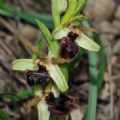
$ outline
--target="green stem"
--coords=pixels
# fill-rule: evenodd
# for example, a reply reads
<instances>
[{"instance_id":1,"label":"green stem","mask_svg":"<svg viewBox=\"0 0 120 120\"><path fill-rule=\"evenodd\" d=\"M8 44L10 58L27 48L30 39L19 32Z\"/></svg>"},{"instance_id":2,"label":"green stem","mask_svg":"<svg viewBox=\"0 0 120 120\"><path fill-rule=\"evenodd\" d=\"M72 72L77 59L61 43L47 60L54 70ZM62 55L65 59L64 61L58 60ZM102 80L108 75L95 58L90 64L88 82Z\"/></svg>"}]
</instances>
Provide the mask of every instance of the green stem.
<instances>
[{"instance_id":1,"label":"green stem","mask_svg":"<svg viewBox=\"0 0 120 120\"><path fill-rule=\"evenodd\" d=\"M102 84L104 79L105 67L106 62L105 55L104 47L99 35L97 34L99 33L94 33L94 37L97 41L97 42L101 47L99 54L99 58L98 67L99 71L98 76L98 90L100 91Z\"/></svg>"},{"instance_id":2,"label":"green stem","mask_svg":"<svg viewBox=\"0 0 120 120\"><path fill-rule=\"evenodd\" d=\"M92 52L90 52L88 53L89 59L89 76L90 80L89 85L89 92L88 105L87 112L84 117L83 119L86 120L95 120L96 114L97 96L98 98L98 74L97 65L96 60L97 62L96 57L96 53ZM94 37L92 33L87 33L87 34L90 38L94 39ZM88 21L84 21L83 24L87 27L89 27L89 25Z\"/></svg>"},{"instance_id":3,"label":"green stem","mask_svg":"<svg viewBox=\"0 0 120 120\"><path fill-rule=\"evenodd\" d=\"M91 53L90 51L89 56L89 74L90 78L89 89L89 96L88 101L89 99L88 104L88 108L86 120L95 120L96 114L96 107L97 101L98 91L97 80L98 78L96 77L98 77L96 68L97 68L96 64L95 60L96 62L96 53Z\"/></svg>"}]
</instances>

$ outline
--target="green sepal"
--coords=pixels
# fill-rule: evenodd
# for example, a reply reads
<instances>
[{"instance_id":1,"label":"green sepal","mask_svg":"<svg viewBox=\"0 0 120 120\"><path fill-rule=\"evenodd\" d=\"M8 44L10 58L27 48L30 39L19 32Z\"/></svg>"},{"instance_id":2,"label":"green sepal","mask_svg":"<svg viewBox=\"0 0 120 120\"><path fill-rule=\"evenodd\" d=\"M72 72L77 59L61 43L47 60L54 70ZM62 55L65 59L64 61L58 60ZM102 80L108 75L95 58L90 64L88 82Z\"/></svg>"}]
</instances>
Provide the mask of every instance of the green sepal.
<instances>
[{"instance_id":1,"label":"green sepal","mask_svg":"<svg viewBox=\"0 0 120 120\"><path fill-rule=\"evenodd\" d=\"M33 63L34 61L34 59L17 59L13 61L12 64L12 69L15 70L23 71L28 70L38 70L38 65Z\"/></svg>"},{"instance_id":2,"label":"green sepal","mask_svg":"<svg viewBox=\"0 0 120 120\"><path fill-rule=\"evenodd\" d=\"M49 65L47 68L49 71L51 77L55 83L57 87L58 87L61 92L66 92L68 90L68 86L67 81L65 77L58 66L59 65Z\"/></svg>"},{"instance_id":3,"label":"green sepal","mask_svg":"<svg viewBox=\"0 0 120 120\"><path fill-rule=\"evenodd\" d=\"M81 47L87 50L97 52L100 50L100 46L91 39L84 34L82 32L79 37L76 39L76 43Z\"/></svg>"},{"instance_id":4,"label":"green sepal","mask_svg":"<svg viewBox=\"0 0 120 120\"><path fill-rule=\"evenodd\" d=\"M68 28L65 28L61 26L57 28L53 31L53 37L55 40L59 40L64 37L67 36L68 33L70 32Z\"/></svg>"}]
</instances>

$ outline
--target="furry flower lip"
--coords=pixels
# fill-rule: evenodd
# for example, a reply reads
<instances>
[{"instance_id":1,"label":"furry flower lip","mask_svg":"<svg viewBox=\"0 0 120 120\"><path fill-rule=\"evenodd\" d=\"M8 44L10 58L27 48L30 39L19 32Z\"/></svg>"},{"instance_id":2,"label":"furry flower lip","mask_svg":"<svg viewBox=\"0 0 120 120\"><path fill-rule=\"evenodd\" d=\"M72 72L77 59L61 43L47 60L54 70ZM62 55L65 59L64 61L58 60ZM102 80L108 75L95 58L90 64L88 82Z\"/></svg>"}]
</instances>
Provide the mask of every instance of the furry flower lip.
<instances>
[{"instance_id":1,"label":"furry flower lip","mask_svg":"<svg viewBox=\"0 0 120 120\"><path fill-rule=\"evenodd\" d=\"M62 94L61 93L59 97L54 97L54 96L51 92L46 98L46 100L45 98L47 105L48 103L48 110L52 113L57 116L64 115L70 114L69 113L70 111L73 106L73 105L75 101L74 97L68 95Z\"/></svg>"},{"instance_id":2,"label":"furry flower lip","mask_svg":"<svg viewBox=\"0 0 120 120\"><path fill-rule=\"evenodd\" d=\"M48 72L45 66L41 65L39 66L39 70L34 71L30 70L27 70L26 73L25 73L28 85L31 86L39 84L42 84L51 79L50 78L50 77Z\"/></svg>"},{"instance_id":3,"label":"furry flower lip","mask_svg":"<svg viewBox=\"0 0 120 120\"><path fill-rule=\"evenodd\" d=\"M79 46L75 43L75 39L79 36L75 33L71 32L66 36L68 37L64 37L61 39L60 46L60 56L66 59L68 58L69 59L73 58L76 54L78 51L79 53Z\"/></svg>"}]
</instances>

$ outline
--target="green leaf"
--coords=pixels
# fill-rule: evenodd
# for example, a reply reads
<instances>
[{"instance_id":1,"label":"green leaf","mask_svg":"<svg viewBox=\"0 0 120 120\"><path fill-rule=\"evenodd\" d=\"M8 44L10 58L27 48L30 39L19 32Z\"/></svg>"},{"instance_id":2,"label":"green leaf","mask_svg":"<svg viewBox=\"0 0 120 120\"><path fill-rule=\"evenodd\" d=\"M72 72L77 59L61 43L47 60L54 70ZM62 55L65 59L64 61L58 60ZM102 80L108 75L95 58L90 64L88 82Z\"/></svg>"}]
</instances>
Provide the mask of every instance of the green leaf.
<instances>
[{"instance_id":1,"label":"green leaf","mask_svg":"<svg viewBox=\"0 0 120 120\"><path fill-rule=\"evenodd\" d=\"M82 32L79 37L76 39L76 43L81 47L87 50L94 51L94 52L98 52L100 50L100 46L91 39L84 34Z\"/></svg>"},{"instance_id":2,"label":"green leaf","mask_svg":"<svg viewBox=\"0 0 120 120\"><path fill-rule=\"evenodd\" d=\"M65 23L69 22L69 21L74 14L74 12L76 8L77 4L77 0L69 0L68 3L69 1L69 5L67 10L61 21L61 24L65 24Z\"/></svg>"},{"instance_id":3,"label":"green leaf","mask_svg":"<svg viewBox=\"0 0 120 120\"><path fill-rule=\"evenodd\" d=\"M30 87L26 89L17 93L16 96L20 98L24 98L29 96L34 94L33 93L33 92L31 87Z\"/></svg>"},{"instance_id":4,"label":"green leaf","mask_svg":"<svg viewBox=\"0 0 120 120\"><path fill-rule=\"evenodd\" d=\"M17 59L13 61L12 64L12 69L15 70L23 71L28 70L38 70L38 65L37 64L33 64L34 60L35 59Z\"/></svg>"},{"instance_id":5,"label":"green leaf","mask_svg":"<svg viewBox=\"0 0 120 120\"><path fill-rule=\"evenodd\" d=\"M56 41L53 41L52 35L51 34L46 26L38 20L36 20L37 23L39 27L43 33L45 37L47 44L48 48L52 53L54 56L58 56L59 51L58 53L59 50L59 47Z\"/></svg>"},{"instance_id":6,"label":"green leaf","mask_svg":"<svg viewBox=\"0 0 120 120\"><path fill-rule=\"evenodd\" d=\"M76 14L81 11L84 6L86 5L87 1L88 0L78 0L77 8L76 9L74 14Z\"/></svg>"},{"instance_id":7,"label":"green leaf","mask_svg":"<svg viewBox=\"0 0 120 120\"><path fill-rule=\"evenodd\" d=\"M42 40L38 40L36 44L36 50L39 51L42 49ZM34 59L38 58L39 56L37 54L33 54L32 57Z\"/></svg>"},{"instance_id":8,"label":"green leaf","mask_svg":"<svg viewBox=\"0 0 120 120\"><path fill-rule=\"evenodd\" d=\"M44 14L40 13L42 14L35 13L31 13L27 12L19 11L16 9L5 4L1 5L0 6L0 15L8 16L15 17L19 17L21 19L31 23L32 24L36 25L36 22L34 20L35 18L42 21L48 28L52 29L53 27L52 16L47 14Z\"/></svg>"},{"instance_id":9,"label":"green leaf","mask_svg":"<svg viewBox=\"0 0 120 120\"><path fill-rule=\"evenodd\" d=\"M57 65L49 65L48 68L51 78L52 78L61 92L66 92L68 90L68 86L67 81L65 78L65 77Z\"/></svg>"},{"instance_id":10,"label":"green leaf","mask_svg":"<svg viewBox=\"0 0 120 120\"><path fill-rule=\"evenodd\" d=\"M0 110L0 119L3 120L12 120L8 114Z\"/></svg>"}]
</instances>

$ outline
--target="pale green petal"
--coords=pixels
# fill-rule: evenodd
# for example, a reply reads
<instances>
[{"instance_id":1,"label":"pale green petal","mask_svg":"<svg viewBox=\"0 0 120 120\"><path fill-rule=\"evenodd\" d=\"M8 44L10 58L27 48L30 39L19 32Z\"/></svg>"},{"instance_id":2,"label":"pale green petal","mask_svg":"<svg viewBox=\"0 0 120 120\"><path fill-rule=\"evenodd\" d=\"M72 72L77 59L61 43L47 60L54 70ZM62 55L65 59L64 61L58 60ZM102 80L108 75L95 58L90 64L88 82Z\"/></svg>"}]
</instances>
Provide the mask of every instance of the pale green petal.
<instances>
[{"instance_id":1,"label":"pale green petal","mask_svg":"<svg viewBox=\"0 0 120 120\"><path fill-rule=\"evenodd\" d=\"M37 64L33 64L34 59L17 59L13 61L12 64L12 69L15 70L23 71L28 70L38 70L38 65Z\"/></svg>"},{"instance_id":2,"label":"pale green petal","mask_svg":"<svg viewBox=\"0 0 120 120\"><path fill-rule=\"evenodd\" d=\"M68 86L67 81L64 76L63 74L57 65L49 65L47 69L48 69L51 77L54 81L61 92L64 92L68 90Z\"/></svg>"},{"instance_id":3,"label":"pale green petal","mask_svg":"<svg viewBox=\"0 0 120 120\"><path fill-rule=\"evenodd\" d=\"M76 39L76 43L81 47L87 50L94 51L94 52L98 52L100 50L100 46L88 37L84 34L82 32L79 37Z\"/></svg>"},{"instance_id":4,"label":"pale green petal","mask_svg":"<svg viewBox=\"0 0 120 120\"><path fill-rule=\"evenodd\" d=\"M66 36L68 36L66 35L70 32L69 29L65 28L61 26L62 27L60 27L56 29L55 30L53 33L53 38L56 40L58 40Z\"/></svg>"},{"instance_id":5,"label":"pale green petal","mask_svg":"<svg viewBox=\"0 0 120 120\"><path fill-rule=\"evenodd\" d=\"M47 103L46 105L44 98L43 100L39 102L37 106L38 110L38 117L39 119L37 120L49 120L50 116L50 111L49 113L48 108Z\"/></svg>"}]
</instances>

